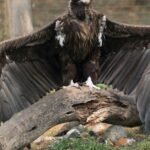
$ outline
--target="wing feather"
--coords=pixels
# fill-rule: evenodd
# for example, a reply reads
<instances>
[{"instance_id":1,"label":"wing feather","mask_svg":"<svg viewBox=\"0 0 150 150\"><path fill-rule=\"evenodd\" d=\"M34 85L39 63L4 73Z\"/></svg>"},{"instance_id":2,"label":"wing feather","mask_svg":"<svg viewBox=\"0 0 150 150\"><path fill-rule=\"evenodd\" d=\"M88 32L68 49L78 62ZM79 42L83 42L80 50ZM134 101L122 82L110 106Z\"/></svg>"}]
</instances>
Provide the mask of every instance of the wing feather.
<instances>
[{"instance_id":1,"label":"wing feather","mask_svg":"<svg viewBox=\"0 0 150 150\"><path fill-rule=\"evenodd\" d=\"M107 20L107 32L106 34L110 35L108 36L117 37L123 37L138 36L142 37L145 36L150 35L150 26L146 25L148 26L143 25L143 26L138 25L134 25L126 24L118 22L108 19Z\"/></svg>"},{"instance_id":2,"label":"wing feather","mask_svg":"<svg viewBox=\"0 0 150 150\"><path fill-rule=\"evenodd\" d=\"M11 117L15 113L31 105L37 101L41 98L46 95L46 93L53 89L59 88L61 85L61 73L59 69L59 63L57 60L57 54L51 55L54 50L51 46L53 43L50 42L55 40L55 24L56 20L61 18L58 18L47 26L40 30L34 33L21 37L13 39L0 43L0 121L5 121Z\"/></svg>"},{"instance_id":3,"label":"wing feather","mask_svg":"<svg viewBox=\"0 0 150 150\"><path fill-rule=\"evenodd\" d=\"M146 132L150 134L150 66L150 26L133 26L115 22L108 19L106 23L106 28L104 33L105 37L104 42L103 40L102 55L103 59L101 68L101 73L99 81L113 86L113 88L117 88L118 90L122 91L126 94L133 96L137 106L141 120L145 123Z\"/></svg>"}]
</instances>

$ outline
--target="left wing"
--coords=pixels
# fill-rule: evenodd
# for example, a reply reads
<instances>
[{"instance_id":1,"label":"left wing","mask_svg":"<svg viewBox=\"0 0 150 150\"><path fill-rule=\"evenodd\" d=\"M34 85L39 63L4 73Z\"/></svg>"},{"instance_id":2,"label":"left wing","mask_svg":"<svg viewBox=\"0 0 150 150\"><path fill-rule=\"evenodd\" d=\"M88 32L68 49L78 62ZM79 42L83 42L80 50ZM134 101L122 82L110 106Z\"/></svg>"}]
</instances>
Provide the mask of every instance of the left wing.
<instances>
[{"instance_id":1,"label":"left wing","mask_svg":"<svg viewBox=\"0 0 150 150\"><path fill-rule=\"evenodd\" d=\"M102 53L102 63L101 70L100 81L105 82L112 85L116 88L123 91L128 94L130 94L135 89L139 82L143 73L148 65L150 61L150 49L149 51L150 43L150 27L144 27L127 25L107 20L106 24L106 28L104 33L105 39L103 40Z\"/></svg>"},{"instance_id":2,"label":"left wing","mask_svg":"<svg viewBox=\"0 0 150 150\"><path fill-rule=\"evenodd\" d=\"M150 107L148 107L150 103L149 98L150 100L150 89L149 91L150 83L150 55L150 26L135 26L118 23L107 19L106 23L106 27L104 32L104 36L103 45L101 49L102 53L101 68L101 73L99 81L113 86L113 87L125 92L127 94L131 95L135 97L135 101L138 107L139 112L141 120L146 123L147 129L146 127L147 132L150 132Z\"/></svg>"}]
</instances>

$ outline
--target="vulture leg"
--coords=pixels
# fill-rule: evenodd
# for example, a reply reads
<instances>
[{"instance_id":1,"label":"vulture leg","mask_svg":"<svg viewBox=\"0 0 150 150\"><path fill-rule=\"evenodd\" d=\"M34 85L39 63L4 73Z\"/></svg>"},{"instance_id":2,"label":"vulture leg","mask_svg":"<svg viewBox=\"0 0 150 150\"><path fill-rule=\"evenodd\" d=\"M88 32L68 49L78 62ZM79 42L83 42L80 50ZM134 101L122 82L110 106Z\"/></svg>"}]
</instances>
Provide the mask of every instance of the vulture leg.
<instances>
[{"instance_id":1,"label":"vulture leg","mask_svg":"<svg viewBox=\"0 0 150 150\"><path fill-rule=\"evenodd\" d=\"M100 64L99 60L100 56L100 51L99 49L95 51L90 58L90 59L83 64L83 79L85 80L89 77L91 77L92 80L95 84L98 80L100 71Z\"/></svg>"},{"instance_id":2,"label":"vulture leg","mask_svg":"<svg viewBox=\"0 0 150 150\"><path fill-rule=\"evenodd\" d=\"M79 85L76 81L76 83L72 80L71 80L69 85L67 86L63 86L63 88L74 87L79 88Z\"/></svg>"},{"instance_id":3,"label":"vulture leg","mask_svg":"<svg viewBox=\"0 0 150 150\"><path fill-rule=\"evenodd\" d=\"M76 66L73 62L69 56L70 55L65 54L61 54L60 56L61 66L62 70L60 71L62 71L63 85L69 85L70 82L70 85L74 85L76 83L72 82L75 81L76 76L77 74L77 70Z\"/></svg>"},{"instance_id":4,"label":"vulture leg","mask_svg":"<svg viewBox=\"0 0 150 150\"><path fill-rule=\"evenodd\" d=\"M95 52L88 61L83 64L83 76L84 80L86 80L85 84L86 82L86 84L90 89L91 91L94 87L96 89L100 89L94 85L93 82L96 83L98 80L100 69L99 70L100 66L99 68L100 64L99 61L100 55L100 51L99 49L96 51Z\"/></svg>"}]
</instances>

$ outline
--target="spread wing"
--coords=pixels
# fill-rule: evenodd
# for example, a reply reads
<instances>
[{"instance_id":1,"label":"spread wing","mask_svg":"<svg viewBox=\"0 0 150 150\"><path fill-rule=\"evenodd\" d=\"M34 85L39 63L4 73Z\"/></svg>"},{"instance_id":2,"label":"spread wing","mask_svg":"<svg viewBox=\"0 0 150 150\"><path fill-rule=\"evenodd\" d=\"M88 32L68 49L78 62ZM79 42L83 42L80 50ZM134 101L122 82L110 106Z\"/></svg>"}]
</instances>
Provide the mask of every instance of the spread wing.
<instances>
[{"instance_id":1,"label":"spread wing","mask_svg":"<svg viewBox=\"0 0 150 150\"><path fill-rule=\"evenodd\" d=\"M55 24L56 20L47 26L39 31L29 35L0 43L0 121L4 121L8 119L15 113L27 107L35 102L44 96L48 92L53 89L60 87L61 83L61 75L59 65L59 60L57 60L57 56L56 51L53 45L55 38Z\"/></svg>"},{"instance_id":2,"label":"spread wing","mask_svg":"<svg viewBox=\"0 0 150 150\"><path fill-rule=\"evenodd\" d=\"M59 49L56 45L55 36L56 36L55 27L57 19L56 20L44 28L39 31L24 37L4 42L0 44L0 120L4 121L8 119L15 113L27 107L35 102L45 95L49 91L62 85L62 78L60 64L58 57L57 57ZM147 124L150 123L150 119L149 101L150 93L148 89L150 86L149 72L150 60L150 51L149 47L150 39L150 27L146 27L132 26L118 23L107 19L106 24L106 28L104 32L103 46L101 48L102 55L100 60L101 62L101 74L99 80L101 82L103 82L113 86L113 87L125 92L127 94L134 95L136 99L137 104L141 119ZM148 124L148 128L147 131L150 127Z\"/></svg>"},{"instance_id":3,"label":"spread wing","mask_svg":"<svg viewBox=\"0 0 150 150\"><path fill-rule=\"evenodd\" d=\"M138 108L140 115L141 120L147 124L150 124L150 112L150 108L148 107L150 103L149 99L150 99L150 63L150 27L146 26L137 26L127 25L115 22L112 21L108 19L106 22L106 28L104 34L105 38L104 36L102 51L102 59L103 57L101 64L102 64L101 69L100 82L103 82L113 86L113 87L125 92L127 94L129 94L135 96L135 98ZM150 125L148 125L149 130L150 129Z\"/></svg>"}]
</instances>

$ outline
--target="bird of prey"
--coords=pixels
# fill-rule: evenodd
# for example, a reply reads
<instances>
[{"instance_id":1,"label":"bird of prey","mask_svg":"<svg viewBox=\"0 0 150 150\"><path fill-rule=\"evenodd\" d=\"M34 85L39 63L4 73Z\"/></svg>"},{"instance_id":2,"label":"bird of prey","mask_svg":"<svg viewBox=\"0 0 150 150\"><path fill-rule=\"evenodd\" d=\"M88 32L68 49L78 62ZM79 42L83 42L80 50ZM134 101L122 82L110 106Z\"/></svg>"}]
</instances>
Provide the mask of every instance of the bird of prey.
<instances>
[{"instance_id":1,"label":"bird of prey","mask_svg":"<svg viewBox=\"0 0 150 150\"><path fill-rule=\"evenodd\" d=\"M68 85L70 82L74 85L74 82L84 82L88 79L86 83L99 82L111 85L126 94L133 97L133 101L137 106L141 120L145 125L146 132L150 133L150 26L145 26L129 25L112 21L103 14L97 11L92 8L92 0L70 0L67 13L57 18L45 27L34 33L14 39L6 41L0 43L0 121L6 121L15 113L29 106L37 101L44 96L51 90L59 88L64 85Z\"/></svg>"}]
</instances>

